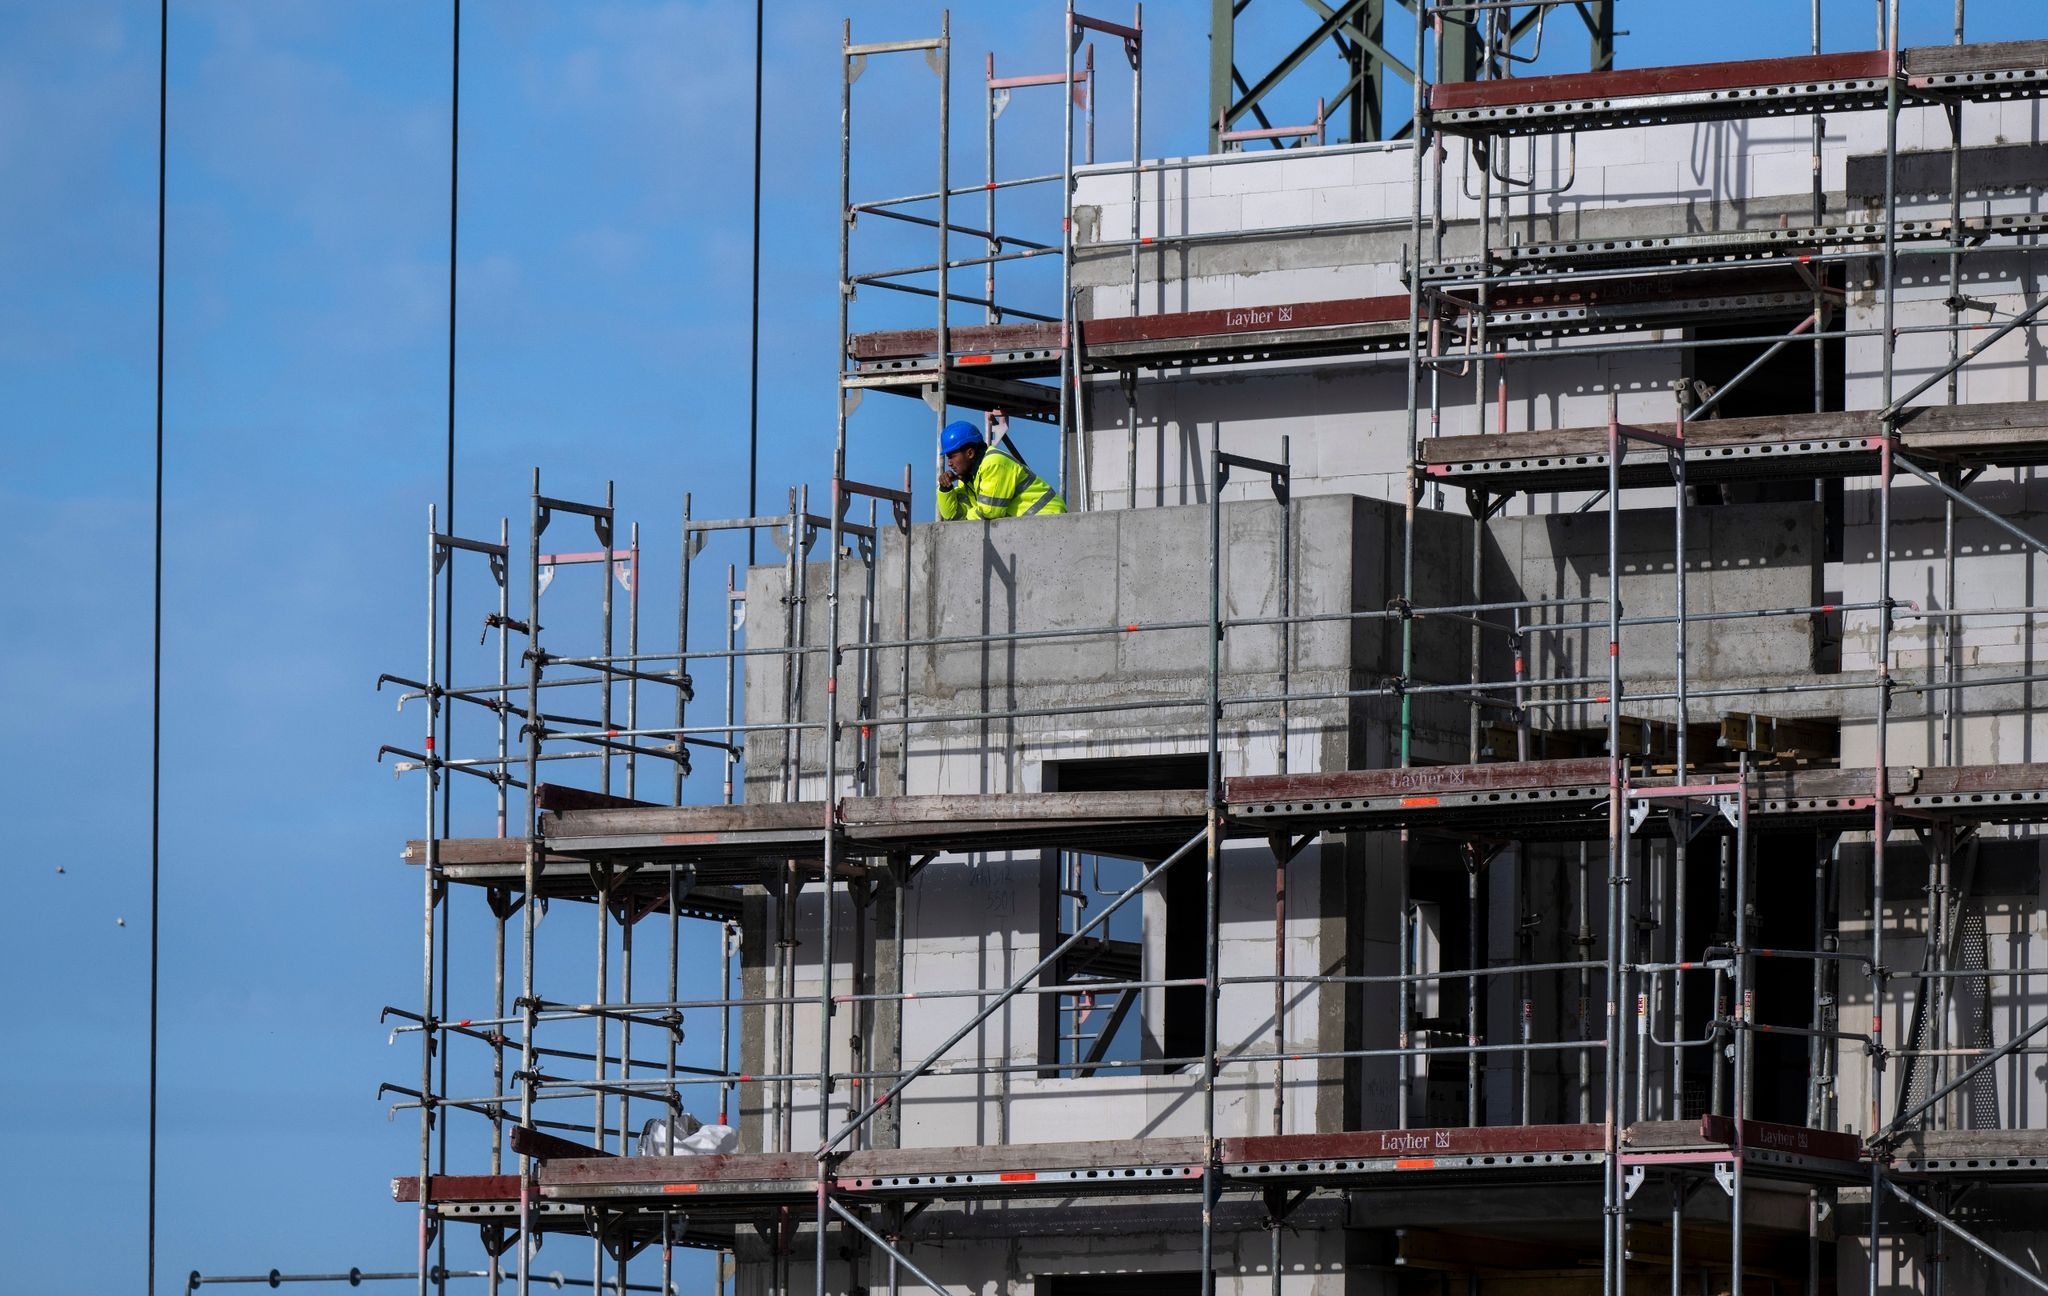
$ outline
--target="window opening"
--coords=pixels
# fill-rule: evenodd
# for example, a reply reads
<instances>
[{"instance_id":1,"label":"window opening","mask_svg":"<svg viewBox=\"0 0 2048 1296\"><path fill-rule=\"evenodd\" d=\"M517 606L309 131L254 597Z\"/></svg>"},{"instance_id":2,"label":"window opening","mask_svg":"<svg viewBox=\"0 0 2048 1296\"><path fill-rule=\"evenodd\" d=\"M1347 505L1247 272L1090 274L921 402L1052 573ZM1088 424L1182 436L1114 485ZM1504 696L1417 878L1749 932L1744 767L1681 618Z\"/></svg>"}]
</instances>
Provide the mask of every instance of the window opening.
<instances>
[{"instance_id":1,"label":"window opening","mask_svg":"<svg viewBox=\"0 0 2048 1296\"><path fill-rule=\"evenodd\" d=\"M1133 983L1202 976L1203 892L1201 870L1177 868L1167 873L1157 895L1128 903L1048 969L1045 980L1060 992L1040 995L1040 1074L1050 1077L1135 1074L1145 1039L1155 1038L1159 1057L1191 1057L1202 1050L1201 990L1198 985L1147 992ZM1103 905L1139 880L1154 861L1129 855L1081 849L1063 849L1046 852L1041 905L1044 948L1049 951L1077 932ZM1206 778L1205 758L1199 755L1048 762L1042 783L1046 791L1200 790ZM1160 925L1148 958L1147 920Z\"/></svg>"}]
</instances>

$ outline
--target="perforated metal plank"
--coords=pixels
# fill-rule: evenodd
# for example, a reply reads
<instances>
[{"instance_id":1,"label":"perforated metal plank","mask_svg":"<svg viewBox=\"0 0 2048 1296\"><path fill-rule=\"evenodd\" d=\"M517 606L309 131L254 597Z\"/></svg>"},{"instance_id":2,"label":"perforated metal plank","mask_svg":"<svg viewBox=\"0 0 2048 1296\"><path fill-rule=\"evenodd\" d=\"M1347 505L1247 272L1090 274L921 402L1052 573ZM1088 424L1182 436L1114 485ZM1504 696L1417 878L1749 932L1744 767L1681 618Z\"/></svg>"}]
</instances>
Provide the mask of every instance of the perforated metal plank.
<instances>
[{"instance_id":1,"label":"perforated metal plank","mask_svg":"<svg viewBox=\"0 0 2048 1296\"><path fill-rule=\"evenodd\" d=\"M1708 118L1720 119L1882 107L1892 67L1886 51L1863 51L1787 58L1441 84L1430 88L1428 111L1431 123L1440 131L1520 134L1573 129L1599 129Z\"/></svg>"},{"instance_id":2,"label":"perforated metal plank","mask_svg":"<svg viewBox=\"0 0 2048 1296\"><path fill-rule=\"evenodd\" d=\"M1424 268L1425 281L1448 286L1487 275L1526 269L1592 269L1648 264L1690 268L1712 265L1738 265L1748 260L1820 252L1874 250L1884 243L1885 225L1875 222L1855 222L1829 225L1677 234L1640 238L1589 239L1492 248L1487 261L1467 260L1427 263ZM1974 243L1993 238L2023 238L2048 232L2048 213L2024 213L2011 215L1967 218L1954 227L1946 218L1898 222L1898 240L1907 245L1931 241Z\"/></svg>"},{"instance_id":3,"label":"perforated metal plank","mask_svg":"<svg viewBox=\"0 0 2048 1296\"><path fill-rule=\"evenodd\" d=\"M1603 1128L1598 1125L1539 1125L1531 1126L1432 1128L1273 1136L1222 1140L1224 1178L1238 1180L1360 1181L1379 1177L1439 1173L1467 1182L1475 1174L1506 1176L1553 1175L1596 1167L1605 1161Z\"/></svg>"}]
</instances>

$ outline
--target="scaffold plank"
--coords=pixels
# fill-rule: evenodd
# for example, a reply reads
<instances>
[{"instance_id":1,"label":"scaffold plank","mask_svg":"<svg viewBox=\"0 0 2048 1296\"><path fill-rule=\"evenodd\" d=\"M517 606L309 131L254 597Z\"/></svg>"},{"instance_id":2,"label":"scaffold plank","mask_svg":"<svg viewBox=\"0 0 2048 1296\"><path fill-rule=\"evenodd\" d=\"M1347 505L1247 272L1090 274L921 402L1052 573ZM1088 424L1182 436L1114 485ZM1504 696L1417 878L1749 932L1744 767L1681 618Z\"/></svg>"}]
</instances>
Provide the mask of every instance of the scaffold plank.
<instances>
[{"instance_id":1,"label":"scaffold plank","mask_svg":"<svg viewBox=\"0 0 2048 1296\"><path fill-rule=\"evenodd\" d=\"M2036 1129L1989 1130L1961 1129L1921 1129L1904 1132L1890 1152L1890 1166L1893 1174L1930 1177L1956 1175L2010 1182L2048 1182L2048 1131Z\"/></svg>"},{"instance_id":2,"label":"scaffold plank","mask_svg":"<svg viewBox=\"0 0 2048 1296\"><path fill-rule=\"evenodd\" d=\"M841 1190L866 1194L894 1193L919 1196L1071 1194L1080 1191L1154 1192L1199 1183L1203 1158L1201 1139L1167 1138L1056 1143L865 1150L850 1154L831 1168L831 1177ZM736 1153L716 1156L636 1157L549 1161L539 1170L542 1196L557 1200L626 1197L700 1202L721 1197L802 1197L815 1193L820 1163L809 1153Z\"/></svg>"},{"instance_id":3,"label":"scaffold plank","mask_svg":"<svg viewBox=\"0 0 2048 1296\"><path fill-rule=\"evenodd\" d=\"M1884 108L1895 71L1887 50L1868 50L1770 59L1446 83L1431 87L1427 109L1431 123L1442 132L1507 135L1631 127L1692 120L1727 120L1798 113L1872 111ZM1901 52L1896 75L1912 93L1923 96L1992 99L2038 96L2048 89L2048 41L2017 41L1954 46L1912 47Z\"/></svg>"},{"instance_id":4,"label":"scaffold plank","mask_svg":"<svg viewBox=\"0 0 2048 1296\"><path fill-rule=\"evenodd\" d=\"M1027 849L1072 842L1117 842L1171 848L1199 829L1206 808L1200 792L1057 792L980 795L847 798L836 807L837 831L854 854L871 856L912 849L994 850ZM552 850L580 857L630 856L634 858L687 860L700 866L783 857L811 860L821 856L827 816L823 803L769 803L728 806L607 809L542 816L542 830Z\"/></svg>"},{"instance_id":5,"label":"scaffold plank","mask_svg":"<svg viewBox=\"0 0 2048 1296\"><path fill-rule=\"evenodd\" d=\"M1444 83L1430 87L1427 112L1434 127L1445 132L1476 131L1501 134L1619 127L1708 117L1726 119L1793 112L1838 111L1881 107L1893 66L1888 51L1875 50L1599 72Z\"/></svg>"},{"instance_id":6,"label":"scaffold plank","mask_svg":"<svg viewBox=\"0 0 2048 1296\"><path fill-rule=\"evenodd\" d=\"M1429 107L1433 112L1660 95L1703 94L1742 88L1762 88L1836 80L1889 77L1891 67L1889 54L1881 49L1837 53L1594 72L1448 82L1430 86Z\"/></svg>"},{"instance_id":7,"label":"scaffold plank","mask_svg":"<svg viewBox=\"0 0 2048 1296\"><path fill-rule=\"evenodd\" d=\"M1878 472L1880 425L1873 410L1707 420L1684 427L1688 479L1695 482L1786 476L1861 476ZM1607 428L1584 428L1428 438L1420 443L1417 454L1427 475L1452 483L1504 492L1597 489L1607 485ZM2048 407L2034 401L1921 408L1908 411L1899 426L1899 449L1917 459L1974 468L2048 464ZM1668 454L1661 446L1632 444L1624 453L1621 474L1623 486L1670 486ZM1674 424L1647 424L1649 432L1672 435Z\"/></svg>"},{"instance_id":8,"label":"scaffold plank","mask_svg":"<svg viewBox=\"0 0 2048 1296\"><path fill-rule=\"evenodd\" d=\"M1475 259L1424 263L1424 281L1454 286L1494 273L1567 269L1589 270L1621 266L1662 265L1691 269L1762 258L1845 251L1877 251L1885 240L1886 225L1875 220L1824 225L1687 232L1633 237L1595 238L1491 247L1484 262ZM2048 213L2027 212L1963 217L1958 223L1941 218L1900 220L1894 227L1907 256L1912 254L1912 244L1930 242L1976 244L1992 238L2016 239L2035 237L2048 231Z\"/></svg>"},{"instance_id":9,"label":"scaffold plank","mask_svg":"<svg viewBox=\"0 0 2048 1296\"><path fill-rule=\"evenodd\" d=\"M1604 1147L1603 1128L1599 1123L1486 1127L1420 1128L1226 1138L1221 1141L1221 1156L1225 1166L1316 1160L1427 1159L1437 1157L1515 1157L1539 1153L1598 1151Z\"/></svg>"},{"instance_id":10,"label":"scaffold plank","mask_svg":"<svg viewBox=\"0 0 2048 1296\"><path fill-rule=\"evenodd\" d=\"M1605 824L1608 761L1576 759L1266 776L1226 780L1226 813L1239 825L1286 824L1293 830L1386 830L1405 826L1463 836L1490 835L1528 838L1581 836ZM2048 763L1896 769L1887 771L1887 786L1895 806L1903 810L1973 822L2012 823L2048 820ZM1823 825L1867 822L1876 779L1873 769L1775 769L1754 775L1753 814Z\"/></svg>"},{"instance_id":11,"label":"scaffold plank","mask_svg":"<svg viewBox=\"0 0 2048 1296\"><path fill-rule=\"evenodd\" d=\"M516 1200L520 1193L520 1176L511 1174L482 1174L478 1175L433 1175L428 1180L428 1200L432 1202L483 1202ZM420 1199L420 1178L416 1175L394 1177L392 1181L392 1196L395 1201L417 1203Z\"/></svg>"}]
</instances>

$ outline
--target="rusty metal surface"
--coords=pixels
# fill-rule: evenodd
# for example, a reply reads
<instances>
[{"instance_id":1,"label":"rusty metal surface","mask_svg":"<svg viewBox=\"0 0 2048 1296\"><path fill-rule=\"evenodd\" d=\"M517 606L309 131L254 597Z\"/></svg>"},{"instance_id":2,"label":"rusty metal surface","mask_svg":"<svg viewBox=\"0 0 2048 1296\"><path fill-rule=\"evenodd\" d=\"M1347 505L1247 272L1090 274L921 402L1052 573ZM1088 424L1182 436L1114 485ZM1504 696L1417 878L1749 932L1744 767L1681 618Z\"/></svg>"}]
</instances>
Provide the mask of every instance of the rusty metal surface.
<instances>
[{"instance_id":1,"label":"rusty metal surface","mask_svg":"<svg viewBox=\"0 0 2048 1296\"><path fill-rule=\"evenodd\" d=\"M1225 1164L1333 1160L1422 1159L1562 1152L1598 1152L1604 1147L1603 1128L1596 1124L1459 1127L1264 1136L1221 1140L1221 1155Z\"/></svg>"},{"instance_id":2,"label":"rusty metal surface","mask_svg":"<svg viewBox=\"0 0 2048 1296\"><path fill-rule=\"evenodd\" d=\"M787 1181L793 1185L815 1184L818 1171L816 1159L811 1155L734 1153L708 1156L571 1158L543 1163L539 1176L543 1190L595 1184L649 1184Z\"/></svg>"},{"instance_id":3,"label":"rusty metal surface","mask_svg":"<svg viewBox=\"0 0 2048 1296\"><path fill-rule=\"evenodd\" d=\"M1641 276L1570 281L1554 284L1532 283L1495 288L1489 302L1490 314L1497 317L1527 311L1652 305L1745 294L1804 293L1810 298L1811 288L1790 268L1749 269L1737 263L1724 270L1675 272L1649 277ZM1453 291L1446 296L1476 309L1476 300Z\"/></svg>"},{"instance_id":4,"label":"rusty metal surface","mask_svg":"<svg viewBox=\"0 0 2048 1296\"><path fill-rule=\"evenodd\" d=\"M517 1175L442 1175L432 1176L429 1181L429 1201L434 1202L494 1202L515 1200L519 1197L520 1181ZM401 1202L419 1202L419 1176L402 1176L392 1179L392 1199Z\"/></svg>"},{"instance_id":5,"label":"rusty metal surface","mask_svg":"<svg viewBox=\"0 0 2048 1296\"><path fill-rule=\"evenodd\" d=\"M1016 1184L1021 1192L1041 1175L1115 1167L1159 1167L1172 1170L1202 1163L1201 1139L1175 1137L1064 1143L865 1150L848 1155L833 1168L832 1178L841 1183L864 1183L916 1177L994 1176L995 1185ZM543 1192L556 1198L574 1196L578 1188L639 1186L666 1195L711 1195L722 1186L781 1189L796 1194L814 1192L819 1172L817 1159L810 1154L736 1153L712 1156L593 1158L550 1161L539 1170Z\"/></svg>"},{"instance_id":6,"label":"rusty metal surface","mask_svg":"<svg viewBox=\"0 0 2048 1296\"><path fill-rule=\"evenodd\" d=\"M828 822L825 803L817 801L761 802L728 805L676 806L579 810L541 816L541 832L548 838L600 837L627 834L683 836L817 830Z\"/></svg>"},{"instance_id":7,"label":"rusty metal surface","mask_svg":"<svg viewBox=\"0 0 2048 1296\"><path fill-rule=\"evenodd\" d=\"M1889 76L1889 56L1883 51L1853 52L1654 68L1446 83L1431 86L1428 106L1433 112L1578 100L1627 98L1709 92L1719 90Z\"/></svg>"},{"instance_id":8,"label":"rusty metal surface","mask_svg":"<svg viewBox=\"0 0 2048 1296\"><path fill-rule=\"evenodd\" d=\"M1400 295L1117 317L1084 321L1079 326L1084 347L1374 323L1406 322L1410 298ZM949 349L955 356L1060 349L1058 324L1021 323L956 328L948 332ZM934 355L938 344L935 329L911 329L857 334L851 340L850 353L862 361Z\"/></svg>"},{"instance_id":9,"label":"rusty metal surface","mask_svg":"<svg viewBox=\"0 0 2048 1296\"><path fill-rule=\"evenodd\" d=\"M542 783L535 789L535 804L543 811L572 811L654 807L655 803L565 785Z\"/></svg>"},{"instance_id":10,"label":"rusty metal surface","mask_svg":"<svg viewBox=\"0 0 2048 1296\"><path fill-rule=\"evenodd\" d=\"M510 1132L509 1143L513 1153L543 1161L563 1159L616 1159L611 1153L537 1130L514 1126Z\"/></svg>"},{"instance_id":11,"label":"rusty metal surface","mask_svg":"<svg viewBox=\"0 0 2048 1296\"><path fill-rule=\"evenodd\" d=\"M1580 785L1607 782L1612 762L1599 758L1436 766L1239 777L1225 780L1225 801L1232 805L1271 801L1335 800L1405 796L1425 797L1431 794Z\"/></svg>"},{"instance_id":12,"label":"rusty metal surface","mask_svg":"<svg viewBox=\"0 0 2048 1296\"><path fill-rule=\"evenodd\" d=\"M1740 1146L1746 1151L1771 1151L1799 1156L1854 1163L1863 1157L1863 1144L1856 1135L1763 1121L1745 1120L1740 1125ZM1736 1146L1737 1124L1731 1117L1707 1114L1700 1120L1700 1136L1708 1142L1732 1148Z\"/></svg>"},{"instance_id":13,"label":"rusty metal surface","mask_svg":"<svg viewBox=\"0 0 2048 1296\"><path fill-rule=\"evenodd\" d=\"M1407 321L1409 313L1409 297L1397 295L1108 318L1086 321L1081 325L1083 345L1090 346L1263 332L1279 330Z\"/></svg>"},{"instance_id":14,"label":"rusty metal surface","mask_svg":"<svg viewBox=\"0 0 2048 1296\"><path fill-rule=\"evenodd\" d=\"M1021 322L1015 323L953 327L948 332L949 349L957 355L1033 350L1060 350L1061 344L1059 323ZM927 328L856 333L849 340L849 355L858 361L935 354L937 347L936 329Z\"/></svg>"}]
</instances>

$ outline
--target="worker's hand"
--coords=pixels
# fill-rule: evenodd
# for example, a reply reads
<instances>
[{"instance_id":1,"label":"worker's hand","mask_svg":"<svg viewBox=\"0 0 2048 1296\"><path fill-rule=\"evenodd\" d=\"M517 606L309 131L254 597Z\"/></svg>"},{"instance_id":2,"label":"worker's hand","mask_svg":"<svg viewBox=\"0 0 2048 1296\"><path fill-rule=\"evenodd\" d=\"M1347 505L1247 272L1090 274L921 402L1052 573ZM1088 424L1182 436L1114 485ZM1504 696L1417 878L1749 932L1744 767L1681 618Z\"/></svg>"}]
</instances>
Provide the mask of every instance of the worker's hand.
<instances>
[{"instance_id":1,"label":"worker's hand","mask_svg":"<svg viewBox=\"0 0 2048 1296\"><path fill-rule=\"evenodd\" d=\"M1005 412L999 409L990 409L988 417L988 421L991 432L1000 435L1007 432L1008 418Z\"/></svg>"},{"instance_id":2,"label":"worker's hand","mask_svg":"<svg viewBox=\"0 0 2048 1296\"><path fill-rule=\"evenodd\" d=\"M957 475L948 467L940 470L938 480L939 489L947 491L953 490L959 480Z\"/></svg>"}]
</instances>

